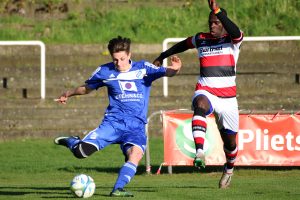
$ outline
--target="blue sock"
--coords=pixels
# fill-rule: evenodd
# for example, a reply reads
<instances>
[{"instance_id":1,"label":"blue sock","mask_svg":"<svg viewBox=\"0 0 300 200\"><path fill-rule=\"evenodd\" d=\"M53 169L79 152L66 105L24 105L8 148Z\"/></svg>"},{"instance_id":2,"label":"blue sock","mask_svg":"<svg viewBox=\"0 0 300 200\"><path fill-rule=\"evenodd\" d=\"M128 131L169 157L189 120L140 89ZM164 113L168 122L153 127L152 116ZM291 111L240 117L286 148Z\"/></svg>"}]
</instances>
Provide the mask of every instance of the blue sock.
<instances>
[{"instance_id":1,"label":"blue sock","mask_svg":"<svg viewBox=\"0 0 300 200\"><path fill-rule=\"evenodd\" d=\"M80 141L81 140L73 137L69 137L66 141L68 148L72 150Z\"/></svg>"},{"instance_id":2,"label":"blue sock","mask_svg":"<svg viewBox=\"0 0 300 200\"><path fill-rule=\"evenodd\" d=\"M114 187L113 190L114 191L119 188L124 188L125 185L128 184L133 177L135 175L137 166L134 164L130 162L126 162L122 167L119 172L119 175L116 182Z\"/></svg>"}]
</instances>

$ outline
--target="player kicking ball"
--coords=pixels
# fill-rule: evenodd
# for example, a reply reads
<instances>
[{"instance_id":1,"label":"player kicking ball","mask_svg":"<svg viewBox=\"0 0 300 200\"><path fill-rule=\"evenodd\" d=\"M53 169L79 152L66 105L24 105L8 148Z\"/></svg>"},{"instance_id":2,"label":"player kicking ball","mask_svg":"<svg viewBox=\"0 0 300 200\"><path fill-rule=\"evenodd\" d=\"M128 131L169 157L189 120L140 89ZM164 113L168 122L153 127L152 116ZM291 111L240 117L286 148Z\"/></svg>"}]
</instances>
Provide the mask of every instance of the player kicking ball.
<instances>
[{"instance_id":1,"label":"player kicking ball","mask_svg":"<svg viewBox=\"0 0 300 200\"><path fill-rule=\"evenodd\" d=\"M172 77L178 73L181 67L181 61L177 56L171 57L171 66L165 67L158 67L146 61L136 61L131 60L130 43L130 39L119 36L110 40L108 45L108 49L112 58L112 62L99 66L89 79L83 85L71 90L65 92L55 100L60 103L66 104L68 98L77 95L85 95L102 87L107 87L109 104L105 112L103 121L98 127L90 132L82 139L75 136L68 137L64 136L58 137L54 140L55 144L65 146L70 149L74 156L81 159L89 156L95 152L101 150L107 146L113 144L120 144L121 149L125 157L125 163L121 168L114 186L110 195L114 197L133 197L132 193L124 190L125 185L129 183L134 176L138 165L143 156L146 146L147 137L145 133L145 125L147 122L147 115L151 85L152 82L164 76Z\"/></svg>"},{"instance_id":2,"label":"player kicking ball","mask_svg":"<svg viewBox=\"0 0 300 200\"><path fill-rule=\"evenodd\" d=\"M223 148L226 159L222 176L219 182L219 188L229 188L238 151L236 140L236 136L239 128L239 116L238 105L236 97L236 66L243 37L243 34L235 23L228 18L225 10L219 7L215 0L207 0L211 10L208 22L210 31L208 33L200 32L176 44L164 52L161 53L159 57L154 60L154 65L160 65L164 59L172 55L194 48L198 50L198 56L200 63L200 75L197 83L192 101L192 105L194 112L192 120L192 132L196 148L196 155L194 161L195 166L201 168L205 168L205 155L203 150L207 125L207 121L206 117L211 114L215 115L217 125L224 144Z\"/></svg>"}]
</instances>

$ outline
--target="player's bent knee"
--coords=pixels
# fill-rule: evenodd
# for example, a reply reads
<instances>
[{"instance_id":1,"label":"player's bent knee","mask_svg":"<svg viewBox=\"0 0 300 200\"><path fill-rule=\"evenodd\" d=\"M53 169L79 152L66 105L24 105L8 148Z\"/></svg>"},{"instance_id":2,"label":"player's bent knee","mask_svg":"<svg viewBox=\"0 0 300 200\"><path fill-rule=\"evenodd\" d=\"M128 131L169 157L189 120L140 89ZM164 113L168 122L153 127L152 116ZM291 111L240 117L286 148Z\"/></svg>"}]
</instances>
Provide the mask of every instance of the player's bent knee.
<instances>
[{"instance_id":1,"label":"player's bent knee","mask_svg":"<svg viewBox=\"0 0 300 200\"><path fill-rule=\"evenodd\" d=\"M232 151L236 149L237 145L236 141L236 137L237 133L228 129L224 129L224 128L220 130L221 135L222 137L222 139L224 143L224 147L228 150Z\"/></svg>"},{"instance_id":2,"label":"player's bent knee","mask_svg":"<svg viewBox=\"0 0 300 200\"><path fill-rule=\"evenodd\" d=\"M224 146L227 150L231 151L235 150L237 146L235 142L230 143L224 144Z\"/></svg>"},{"instance_id":3,"label":"player's bent knee","mask_svg":"<svg viewBox=\"0 0 300 200\"><path fill-rule=\"evenodd\" d=\"M82 142L80 143L72 149L72 151L75 157L80 158L78 159L82 159L85 158L89 156L98 150L97 149L96 147L92 145L87 143Z\"/></svg>"},{"instance_id":4,"label":"player's bent knee","mask_svg":"<svg viewBox=\"0 0 300 200\"><path fill-rule=\"evenodd\" d=\"M138 165L138 164L142 158L143 156L143 151L139 148L135 146L132 146L132 148L128 149L127 153L128 161L129 161L137 165Z\"/></svg>"},{"instance_id":5,"label":"player's bent knee","mask_svg":"<svg viewBox=\"0 0 300 200\"><path fill-rule=\"evenodd\" d=\"M200 107L195 107L194 111L194 115L205 116L206 111L205 110L204 108Z\"/></svg>"}]
</instances>

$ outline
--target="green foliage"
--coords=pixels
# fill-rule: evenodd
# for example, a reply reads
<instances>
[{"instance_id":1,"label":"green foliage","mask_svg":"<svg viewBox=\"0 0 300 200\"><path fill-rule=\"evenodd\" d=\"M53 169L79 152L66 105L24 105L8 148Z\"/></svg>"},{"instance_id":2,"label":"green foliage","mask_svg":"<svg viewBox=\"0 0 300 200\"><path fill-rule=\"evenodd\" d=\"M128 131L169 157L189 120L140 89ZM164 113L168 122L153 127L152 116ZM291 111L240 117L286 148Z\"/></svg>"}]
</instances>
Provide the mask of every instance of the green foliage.
<instances>
[{"instance_id":1,"label":"green foliage","mask_svg":"<svg viewBox=\"0 0 300 200\"><path fill-rule=\"evenodd\" d=\"M10 1L8 0L1 0L0 3L0 13L3 13L5 9L6 4Z\"/></svg>"},{"instance_id":2,"label":"green foliage","mask_svg":"<svg viewBox=\"0 0 300 200\"><path fill-rule=\"evenodd\" d=\"M236 15L240 16L238 19L238 23L246 35L252 36L279 35L299 35L299 22L297 22L300 16L299 10L297 9L300 5L300 1L287 0L283 1L277 0L270 0L266 1L262 0L257 0L253 1L246 1L241 4L241 9L240 7Z\"/></svg>"},{"instance_id":3,"label":"green foliage","mask_svg":"<svg viewBox=\"0 0 300 200\"><path fill-rule=\"evenodd\" d=\"M36 17L12 15L2 15L0 25L0 40L42 40L47 43L105 43L110 39L118 35L123 35L132 38L133 42L144 43L161 43L162 40L168 37L186 37L194 34L200 31L208 31L207 23L209 10L206 0L174 1L174 4L155 0L147 1L139 1L133 0L128 2L92 1L43 0L44 3L60 4L68 1L69 8L69 12L57 18L54 14L44 14L46 17ZM229 0L218 0L219 4L223 7L227 9L229 17L243 30L246 36L256 36L299 35L300 29L298 20L300 17L300 1L288 0L283 1L279 0L255 0L251 1ZM34 28L27 28L28 20ZM3 7L4 3L0 3L0 8Z\"/></svg>"}]
</instances>

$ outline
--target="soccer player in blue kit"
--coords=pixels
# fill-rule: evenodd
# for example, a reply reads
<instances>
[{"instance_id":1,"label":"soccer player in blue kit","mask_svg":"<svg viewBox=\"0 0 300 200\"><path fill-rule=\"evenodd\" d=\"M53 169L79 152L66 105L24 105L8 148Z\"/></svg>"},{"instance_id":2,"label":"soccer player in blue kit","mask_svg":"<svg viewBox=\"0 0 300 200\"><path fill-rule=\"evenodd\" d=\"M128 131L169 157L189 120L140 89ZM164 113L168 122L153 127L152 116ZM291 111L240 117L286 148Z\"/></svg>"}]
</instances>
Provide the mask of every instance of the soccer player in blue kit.
<instances>
[{"instance_id":1,"label":"soccer player in blue kit","mask_svg":"<svg viewBox=\"0 0 300 200\"><path fill-rule=\"evenodd\" d=\"M147 122L148 103L150 94L151 84L155 80L164 76L172 77L178 73L181 67L181 60L176 56L171 57L171 66L165 67L158 67L146 61L140 61L136 62L131 60L130 45L132 41L128 38L119 36L110 40L108 45L108 49L112 58L112 62L99 66L91 76L84 84L71 90L65 92L55 100L65 105L69 97L77 95L84 95L101 87L107 87L109 102L108 106L101 124L95 129L90 132L82 139L76 136L61 136L54 139L55 144L65 146L71 150L75 157L80 158L85 158L111 144L120 144L121 149L125 157L125 163L121 168L117 179L110 196L119 197L133 197L132 193L123 189L128 184L135 174L139 161L142 159L146 146L147 137L145 133L145 125Z\"/></svg>"}]
</instances>

